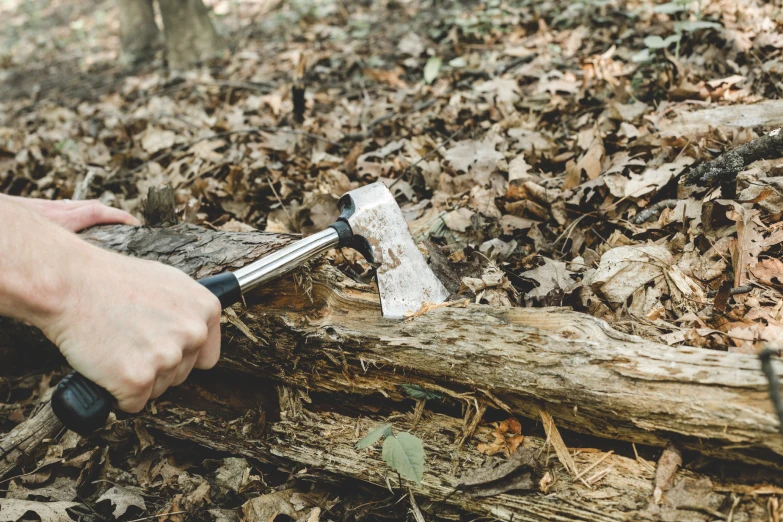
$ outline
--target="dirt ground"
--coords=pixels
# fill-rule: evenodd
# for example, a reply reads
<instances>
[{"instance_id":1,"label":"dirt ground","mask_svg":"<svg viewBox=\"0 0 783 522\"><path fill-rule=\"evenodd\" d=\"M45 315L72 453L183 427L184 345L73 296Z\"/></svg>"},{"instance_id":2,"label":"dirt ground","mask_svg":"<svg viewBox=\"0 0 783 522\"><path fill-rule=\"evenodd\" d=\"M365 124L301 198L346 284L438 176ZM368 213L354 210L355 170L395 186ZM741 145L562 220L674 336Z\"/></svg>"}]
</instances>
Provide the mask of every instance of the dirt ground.
<instances>
[{"instance_id":1,"label":"dirt ground","mask_svg":"<svg viewBox=\"0 0 783 522\"><path fill-rule=\"evenodd\" d=\"M783 339L783 226L783 154L751 162L725 177L687 186L682 180L692 168L783 124L783 8L778 2L566 0L459 2L440 0L211 1L212 17L227 43L223 57L187 72L169 72L162 49L149 62L126 65L119 49L117 9L111 0L3 0L0 6L0 190L9 194L54 199L96 198L140 216L149 187L172 186L180 221L220 230L308 234L326 227L337 217L336 201L345 191L379 179L390 185L417 240L429 239L463 276L460 297L498 307L568 306L606 321L619 330L664 343L752 354ZM321 520L400 520L417 516L397 496L354 481L310 482L296 477L297 470L278 468L152 435L131 420L122 427L85 440L67 433L42 456L31 456L14 477L0 480L0 499L51 504L52 514L31 506L41 520L237 520L249 500L284 490L304 521L318 505ZM66 368L60 360L30 361L18 357L0 371L0 434L23 422ZM753 497L766 520L781 520L780 492ZM296 115L290 89L297 82L305 87L305 113ZM353 257L332 253L332 263L362 271ZM0 520L16 521L7 507L0 503ZM662 451L640 448L653 461ZM244 511L245 520L268 520ZM605 444L581 438L577 444Z\"/></svg>"}]
</instances>

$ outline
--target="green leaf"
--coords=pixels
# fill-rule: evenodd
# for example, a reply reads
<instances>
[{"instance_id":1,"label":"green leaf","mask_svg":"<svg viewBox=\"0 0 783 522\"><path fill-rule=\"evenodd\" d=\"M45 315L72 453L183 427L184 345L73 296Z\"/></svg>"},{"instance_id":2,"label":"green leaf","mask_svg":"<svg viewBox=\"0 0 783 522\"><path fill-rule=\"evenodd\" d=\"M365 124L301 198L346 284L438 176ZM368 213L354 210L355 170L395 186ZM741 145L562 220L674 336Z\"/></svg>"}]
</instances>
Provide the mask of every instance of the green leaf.
<instances>
[{"instance_id":1,"label":"green leaf","mask_svg":"<svg viewBox=\"0 0 783 522\"><path fill-rule=\"evenodd\" d=\"M694 32L703 29L718 29L722 28L722 25L714 22L710 22L700 20L694 21L675 22L674 27L676 32Z\"/></svg>"},{"instance_id":2,"label":"green leaf","mask_svg":"<svg viewBox=\"0 0 783 522\"><path fill-rule=\"evenodd\" d=\"M420 385L410 384L402 384L401 386L404 392L410 397L414 399L421 400L443 400L444 396L438 393L431 391L427 390Z\"/></svg>"},{"instance_id":3,"label":"green leaf","mask_svg":"<svg viewBox=\"0 0 783 522\"><path fill-rule=\"evenodd\" d=\"M434 56L429 58L424 68L423 73L423 78L425 83L430 84L436 79L438 75L442 65L442 58Z\"/></svg>"},{"instance_id":4,"label":"green leaf","mask_svg":"<svg viewBox=\"0 0 783 522\"><path fill-rule=\"evenodd\" d=\"M449 61L449 66L453 67L454 68L462 68L467 66L467 62L464 57L460 56Z\"/></svg>"},{"instance_id":5,"label":"green leaf","mask_svg":"<svg viewBox=\"0 0 783 522\"><path fill-rule=\"evenodd\" d=\"M648 49L660 49L666 46L663 39L659 36L655 35L650 35L652 36L648 36L644 39L644 43Z\"/></svg>"},{"instance_id":6,"label":"green leaf","mask_svg":"<svg viewBox=\"0 0 783 522\"><path fill-rule=\"evenodd\" d=\"M640 62L646 62L650 60L651 59L651 55L649 49L643 49L643 50L636 54L631 57L631 61L639 63Z\"/></svg>"},{"instance_id":7,"label":"green leaf","mask_svg":"<svg viewBox=\"0 0 783 522\"><path fill-rule=\"evenodd\" d=\"M679 1L673 1L667 3L655 6L652 10L656 13L665 14L673 14L678 12L687 11L687 6L683 2Z\"/></svg>"},{"instance_id":8,"label":"green leaf","mask_svg":"<svg viewBox=\"0 0 783 522\"><path fill-rule=\"evenodd\" d=\"M663 43L664 43L665 47L667 47L673 43L679 42L681 40L682 36L681 34L677 33L672 35L671 35L665 39Z\"/></svg>"},{"instance_id":9,"label":"green leaf","mask_svg":"<svg viewBox=\"0 0 783 522\"><path fill-rule=\"evenodd\" d=\"M423 476L425 455L423 443L418 437L406 432L402 432L396 436L388 436L385 440L383 446L382 456L384 460L391 469L397 472L404 478L420 483Z\"/></svg>"},{"instance_id":10,"label":"green leaf","mask_svg":"<svg viewBox=\"0 0 783 522\"><path fill-rule=\"evenodd\" d=\"M654 50L663 49L669 47L673 43L678 42L681 38L681 34L674 34L664 39L659 36L655 35L648 36L643 40L647 48Z\"/></svg>"},{"instance_id":11,"label":"green leaf","mask_svg":"<svg viewBox=\"0 0 783 522\"><path fill-rule=\"evenodd\" d=\"M384 424L372 431L355 444L355 449L359 450L373 445L384 436L393 436L391 429L391 424Z\"/></svg>"}]
</instances>

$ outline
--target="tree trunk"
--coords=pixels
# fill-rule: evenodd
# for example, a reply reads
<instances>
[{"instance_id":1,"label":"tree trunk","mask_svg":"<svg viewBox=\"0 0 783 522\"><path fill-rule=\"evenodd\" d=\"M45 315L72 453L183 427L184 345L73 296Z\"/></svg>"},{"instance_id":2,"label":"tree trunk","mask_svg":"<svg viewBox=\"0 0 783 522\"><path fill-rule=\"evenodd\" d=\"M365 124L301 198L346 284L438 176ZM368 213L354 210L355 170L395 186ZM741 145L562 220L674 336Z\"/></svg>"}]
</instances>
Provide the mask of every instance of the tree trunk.
<instances>
[{"instance_id":1,"label":"tree trunk","mask_svg":"<svg viewBox=\"0 0 783 522\"><path fill-rule=\"evenodd\" d=\"M478 401L534 420L543 406L562 428L601 437L661 446L671 443L712 456L783 469L783 445L758 361L754 356L686 347L670 347L616 332L603 322L589 316L563 309L496 308L478 305L437 309L406 322L382 319L374 288L350 280L323 263L245 296L248 307L227 312L221 365L225 368L307 390L403 400L402 385L416 385L473 405ZM117 226L96 228L82 234L86 239L110 249L175 265L196 278L239 267L290 242L292 237L259 233L226 233L182 225L163 230ZM18 345L29 340L18 338L10 341ZM781 363L775 363L776 372L783 374Z\"/></svg>"},{"instance_id":2,"label":"tree trunk","mask_svg":"<svg viewBox=\"0 0 783 522\"><path fill-rule=\"evenodd\" d=\"M173 69L184 69L195 64L214 58L220 53L222 43L209 17L208 10L201 0L159 0L164 27L169 67Z\"/></svg>"},{"instance_id":3,"label":"tree trunk","mask_svg":"<svg viewBox=\"0 0 783 522\"><path fill-rule=\"evenodd\" d=\"M131 63L152 55L161 42L161 35L155 20L153 5L153 0L118 0L120 16L120 37L124 60Z\"/></svg>"}]
</instances>

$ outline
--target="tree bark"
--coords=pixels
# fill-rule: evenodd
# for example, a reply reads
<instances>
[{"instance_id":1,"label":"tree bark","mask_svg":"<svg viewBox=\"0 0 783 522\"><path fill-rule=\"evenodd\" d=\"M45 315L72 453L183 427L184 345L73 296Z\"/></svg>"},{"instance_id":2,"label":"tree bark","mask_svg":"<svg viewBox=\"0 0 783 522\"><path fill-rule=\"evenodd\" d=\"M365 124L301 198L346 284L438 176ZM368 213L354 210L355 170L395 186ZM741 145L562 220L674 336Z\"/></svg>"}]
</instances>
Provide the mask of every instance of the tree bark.
<instances>
[{"instance_id":1,"label":"tree bark","mask_svg":"<svg viewBox=\"0 0 783 522\"><path fill-rule=\"evenodd\" d=\"M513 413L535 419L544 406L560 427L601 437L661 446L671 443L715 457L783 468L783 445L758 361L754 356L686 347L669 347L617 332L593 317L563 309L495 308L481 305L441 308L404 322L382 319L374 288L350 280L323 263L246 296L247 306L227 314L221 363L222 367L308 390L403 399L402 385L415 384L467 403L480 400ZM168 229L149 229L118 226L95 228L82 236L106 248L172 264L196 278L239 267L294 240L291 236L257 233L226 233L182 225ZM776 373L783 373L780 362L775 363Z\"/></svg>"},{"instance_id":2,"label":"tree bark","mask_svg":"<svg viewBox=\"0 0 783 522\"><path fill-rule=\"evenodd\" d=\"M0 478L4 477L7 473L23 464L23 460L28 456L32 457L35 451L43 441L54 437L64 429L63 425L55 416L47 401L36 414L26 421L21 423L8 433L0 437Z\"/></svg>"},{"instance_id":3,"label":"tree bark","mask_svg":"<svg viewBox=\"0 0 783 522\"><path fill-rule=\"evenodd\" d=\"M120 39L124 59L132 63L151 55L161 43L161 35L155 20L153 5L153 0L118 0L120 19Z\"/></svg>"},{"instance_id":4,"label":"tree bark","mask_svg":"<svg viewBox=\"0 0 783 522\"><path fill-rule=\"evenodd\" d=\"M184 69L196 64L216 57L221 49L222 43L209 17L208 10L201 0L159 0L164 27L169 67L173 69Z\"/></svg>"}]
</instances>

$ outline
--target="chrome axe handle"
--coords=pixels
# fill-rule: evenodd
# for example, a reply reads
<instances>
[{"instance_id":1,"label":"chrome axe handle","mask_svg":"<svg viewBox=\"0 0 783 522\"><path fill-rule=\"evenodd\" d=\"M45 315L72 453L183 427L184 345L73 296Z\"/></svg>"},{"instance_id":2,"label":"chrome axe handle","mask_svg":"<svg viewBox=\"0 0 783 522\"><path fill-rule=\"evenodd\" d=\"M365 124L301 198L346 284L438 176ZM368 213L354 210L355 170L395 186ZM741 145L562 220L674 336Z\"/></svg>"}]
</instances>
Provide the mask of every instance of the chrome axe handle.
<instances>
[{"instance_id":1,"label":"chrome axe handle","mask_svg":"<svg viewBox=\"0 0 783 522\"><path fill-rule=\"evenodd\" d=\"M321 232L300 240L234 272L227 272L202 279L198 281L220 299L221 307L226 308L242 300L244 293L291 271L310 259L338 246L349 246L352 235L351 227L341 215L340 220ZM75 371L65 377L58 385L51 399L51 405L55 414L67 428L81 435L87 435L104 426L114 403L114 398L109 392Z\"/></svg>"}]
</instances>

